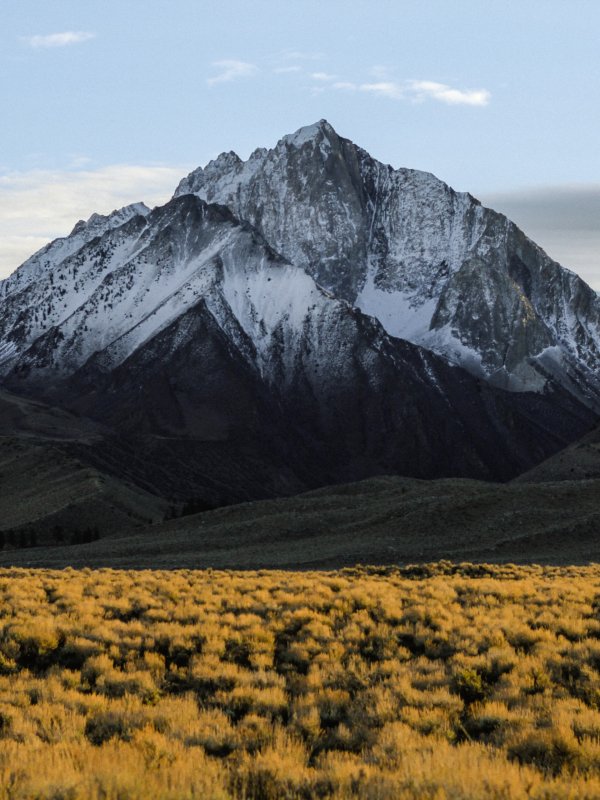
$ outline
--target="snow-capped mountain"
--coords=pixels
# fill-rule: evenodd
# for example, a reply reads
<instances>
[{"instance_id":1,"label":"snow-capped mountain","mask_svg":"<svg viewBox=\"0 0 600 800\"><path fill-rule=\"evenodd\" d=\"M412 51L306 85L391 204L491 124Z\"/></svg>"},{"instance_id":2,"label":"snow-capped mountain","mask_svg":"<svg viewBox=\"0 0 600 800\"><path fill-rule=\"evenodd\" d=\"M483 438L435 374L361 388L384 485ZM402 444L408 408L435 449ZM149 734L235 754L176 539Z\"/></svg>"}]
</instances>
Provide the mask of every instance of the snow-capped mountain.
<instances>
[{"instance_id":1,"label":"snow-capped mountain","mask_svg":"<svg viewBox=\"0 0 600 800\"><path fill-rule=\"evenodd\" d=\"M541 391L552 378L596 410L600 410L600 299L584 281L552 260L504 216L486 208L469 194L456 192L430 173L407 169L395 169L377 161L322 120L281 139L272 150L257 149L245 163L230 151L192 173L178 185L175 196L193 192L205 200L228 205L236 215L261 231L270 245L293 263L306 269L320 285L379 320L389 334L423 345L496 385L515 391Z\"/></svg>"},{"instance_id":2,"label":"snow-capped mountain","mask_svg":"<svg viewBox=\"0 0 600 800\"><path fill-rule=\"evenodd\" d=\"M92 214L87 221L81 220L76 224L69 236L56 239L30 257L11 275L7 279L0 281L0 301L18 292L30 284L44 278L53 271L57 264L63 262L70 256L76 253L86 244L100 237L107 232L119 227L135 216L146 216L150 210L142 203L135 203L116 210L108 215Z\"/></svg>"},{"instance_id":3,"label":"snow-capped mountain","mask_svg":"<svg viewBox=\"0 0 600 800\"><path fill-rule=\"evenodd\" d=\"M490 212L427 175L407 172L402 179L321 123L281 141L273 151L256 151L245 165L230 153L183 181L171 202L150 211L140 203L78 224L69 236L51 243L0 284L0 382L12 392L32 396L101 422L119 445L93 444L94 463L150 490L170 496L208 493L229 500L271 495L386 472L426 477L449 475L507 479L543 459L589 428L596 415L577 398L587 385L581 378L572 392L566 381L548 380L542 391L539 360L531 368L533 392L504 391L410 340L450 330L445 312L457 320L465 309L455 293L481 294L479 313L496 315L484 331L497 333L496 352L531 350L540 322L532 311L520 346L502 313L511 301L501 266L482 261ZM528 385L526 370L510 388ZM492 294L499 285L504 293L499 307ZM547 258L521 235L524 246ZM521 298L520 314L532 301ZM584 378L589 365L577 362ZM136 456L123 462L124 449Z\"/></svg>"}]
</instances>

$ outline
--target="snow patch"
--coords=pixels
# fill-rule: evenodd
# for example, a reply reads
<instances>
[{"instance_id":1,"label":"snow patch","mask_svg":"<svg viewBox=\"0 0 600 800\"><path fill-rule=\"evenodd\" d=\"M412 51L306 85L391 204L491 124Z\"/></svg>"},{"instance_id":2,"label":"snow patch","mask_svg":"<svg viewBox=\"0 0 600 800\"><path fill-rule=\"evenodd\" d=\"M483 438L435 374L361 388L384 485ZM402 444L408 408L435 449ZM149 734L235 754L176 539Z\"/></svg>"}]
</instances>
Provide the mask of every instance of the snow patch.
<instances>
[{"instance_id":1,"label":"snow patch","mask_svg":"<svg viewBox=\"0 0 600 800\"><path fill-rule=\"evenodd\" d=\"M460 366L466 369L477 377L486 378L488 374L482 365L482 354L477 350L465 344L449 326L447 325L431 331L421 337L419 344L445 357L449 362Z\"/></svg>"},{"instance_id":2,"label":"snow patch","mask_svg":"<svg viewBox=\"0 0 600 800\"><path fill-rule=\"evenodd\" d=\"M309 142L314 140L319 133L328 123L324 120L320 120L320 121L311 125L302 127L292 134L285 136L281 141L296 147L300 147Z\"/></svg>"},{"instance_id":3,"label":"snow patch","mask_svg":"<svg viewBox=\"0 0 600 800\"><path fill-rule=\"evenodd\" d=\"M421 341L429 331L431 320L437 304L437 298L429 298L423 301L419 297L403 291L389 291L376 286L373 273L370 269L365 284L355 299L355 305L368 315L377 318L390 335L416 342Z\"/></svg>"}]
</instances>

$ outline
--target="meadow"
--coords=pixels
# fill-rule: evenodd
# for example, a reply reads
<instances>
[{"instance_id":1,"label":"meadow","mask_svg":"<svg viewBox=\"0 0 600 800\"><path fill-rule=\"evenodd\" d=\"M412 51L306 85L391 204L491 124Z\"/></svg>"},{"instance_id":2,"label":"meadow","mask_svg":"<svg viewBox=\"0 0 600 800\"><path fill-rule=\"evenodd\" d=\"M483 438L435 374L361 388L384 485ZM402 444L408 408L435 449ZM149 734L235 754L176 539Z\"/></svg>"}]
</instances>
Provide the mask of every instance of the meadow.
<instances>
[{"instance_id":1,"label":"meadow","mask_svg":"<svg viewBox=\"0 0 600 800\"><path fill-rule=\"evenodd\" d=\"M454 564L443 562L406 568L356 568L327 572L139 571L7 568L0 570L0 800L101 800L225 798L407 798L424 799L600 798L600 568Z\"/></svg>"}]
</instances>

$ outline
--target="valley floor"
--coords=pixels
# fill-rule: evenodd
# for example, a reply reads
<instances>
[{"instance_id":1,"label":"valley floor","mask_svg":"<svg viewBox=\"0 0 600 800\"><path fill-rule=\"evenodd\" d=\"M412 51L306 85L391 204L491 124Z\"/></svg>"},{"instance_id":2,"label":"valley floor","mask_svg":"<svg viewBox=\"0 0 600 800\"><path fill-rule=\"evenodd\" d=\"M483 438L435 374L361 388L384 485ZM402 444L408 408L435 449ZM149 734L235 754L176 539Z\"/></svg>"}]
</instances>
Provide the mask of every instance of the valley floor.
<instances>
[{"instance_id":1,"label":"valley floor","mask_svg":"<svg viewBox=\"0 0 600 800\"><path fill-rule=\"evenodd\" d=\"M599 798L600 790L600 567L494 566L442 562L420 566L356 568L325 572L148 571L0 569L0 799L137 800L323 798L383 798L509 800L513 798Z\"/></svg>"}]
</instances>

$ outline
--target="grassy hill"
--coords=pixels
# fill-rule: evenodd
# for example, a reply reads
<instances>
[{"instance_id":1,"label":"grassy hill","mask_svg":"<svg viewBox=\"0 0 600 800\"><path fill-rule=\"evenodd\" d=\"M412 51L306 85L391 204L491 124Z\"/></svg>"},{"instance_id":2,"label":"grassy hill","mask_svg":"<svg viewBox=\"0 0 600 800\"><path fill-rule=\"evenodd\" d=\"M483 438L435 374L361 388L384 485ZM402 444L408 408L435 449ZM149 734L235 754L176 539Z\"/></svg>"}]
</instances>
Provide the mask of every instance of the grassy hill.
<instances>
[{"instance_id":1,"label":"grassy hill","mask_svg":"<svg viewBox=\"0 0 600 800\"><path fill-rule=\"evenodd\" d=\"M57 540L69 542L148 524L163 519L168 509L168 503L152 494L93 465L79 455L92 450L106 433L101 426L83 417L0 390L0 540L7 546L20 546L34 542L42 544Z\"/></svg>"},{"instance_id":2,"label":"grassy hill","mask_svg":"<svg viewBox=\"0 0 600 800\"><path fill-rule=\"evenodd\" d=\"M51 566L91 566L191 568L329 568L358 564L396 564L444 559L497 562L582 563L600 560L600 480L532 484L528 483L492 484L468 480L425 481L388 476L352 484L330 487L288 498L240 504L152 525L136 531L116 525L114 535L84 545L0 551L0 564Z\"/></svg>"},{"instance_id":3,"label":"grassy hill","mask_svg":"<svg viewBox=\"0 0 600 800\"><path fill-rule=\"evenodd\" d=\"M564 481L585 480L600 478L600 425L586 435L535 467L515 479L516 482Z\"/></svg>"}]
</instances>

